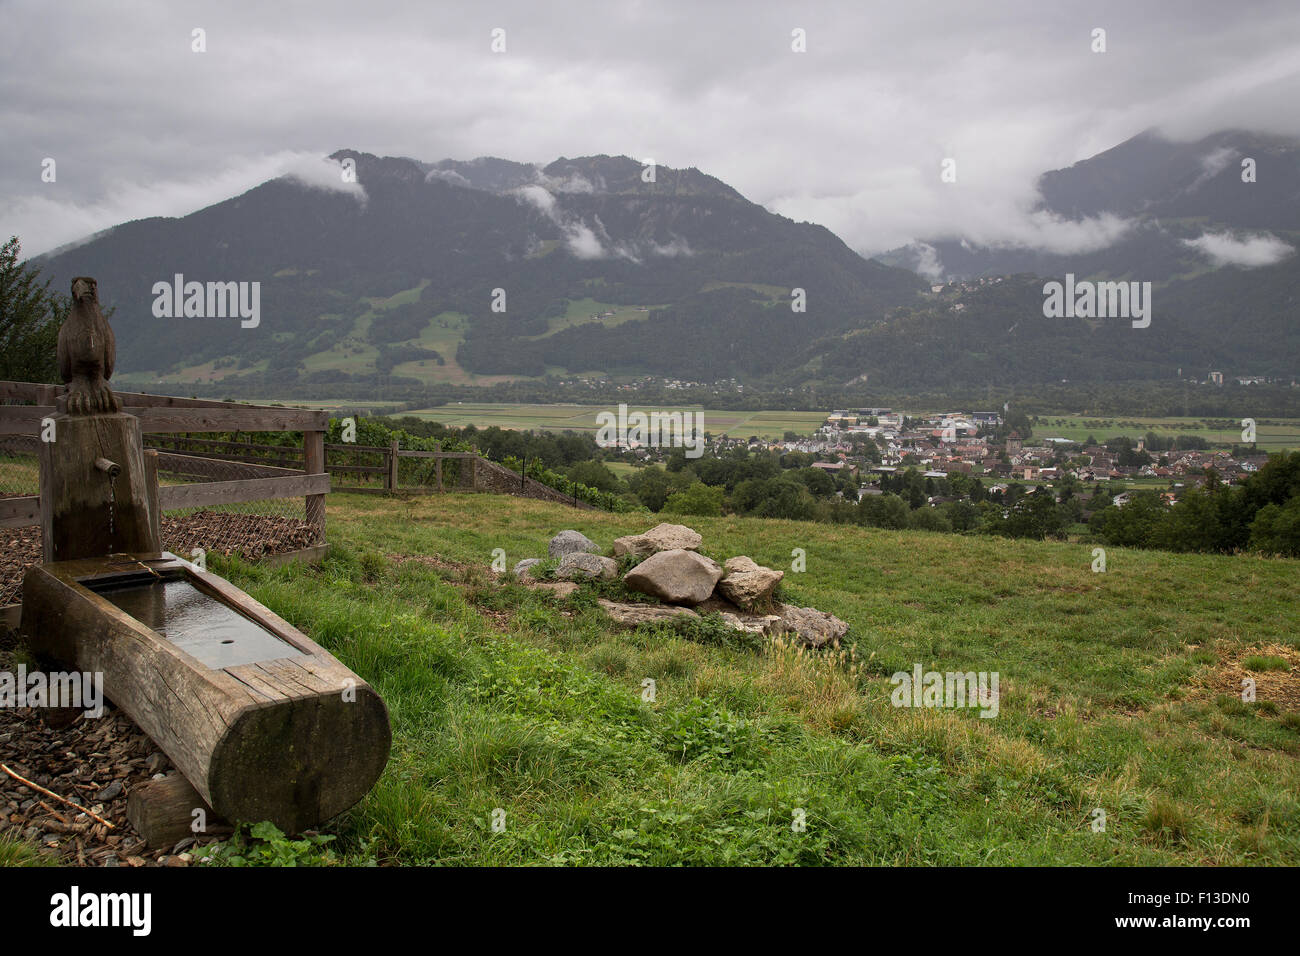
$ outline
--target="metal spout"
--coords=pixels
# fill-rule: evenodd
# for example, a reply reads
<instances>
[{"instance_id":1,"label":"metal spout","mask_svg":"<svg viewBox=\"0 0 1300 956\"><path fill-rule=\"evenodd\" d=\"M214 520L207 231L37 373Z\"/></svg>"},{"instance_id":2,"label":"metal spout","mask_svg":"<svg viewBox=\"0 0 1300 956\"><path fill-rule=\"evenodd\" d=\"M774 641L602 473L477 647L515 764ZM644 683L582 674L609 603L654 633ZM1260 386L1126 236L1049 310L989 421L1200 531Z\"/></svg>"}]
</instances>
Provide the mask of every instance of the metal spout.
<instances>
[{"instance_id":1,"label":"metal spout","mask_svg":"<svg viewBox=\"0 0 1300 956\"><path fill-rule=\"evenodd\" d=\"M100 456L95 461L95 467L99 470L107 474L110 479L114 479L120 475L121 469L120 465Z\"/></svg>"}]
</instances>

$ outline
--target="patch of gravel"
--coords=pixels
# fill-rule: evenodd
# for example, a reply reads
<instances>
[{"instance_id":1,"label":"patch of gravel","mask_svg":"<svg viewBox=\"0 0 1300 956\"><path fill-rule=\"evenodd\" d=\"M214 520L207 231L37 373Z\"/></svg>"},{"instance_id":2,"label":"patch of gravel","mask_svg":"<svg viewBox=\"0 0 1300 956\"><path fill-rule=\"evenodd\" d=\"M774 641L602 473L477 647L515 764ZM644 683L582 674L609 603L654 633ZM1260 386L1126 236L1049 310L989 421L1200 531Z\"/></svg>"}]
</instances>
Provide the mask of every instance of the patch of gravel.
<instances>
[{"instance_id":1,"label":"patch of gravel","mask_svg":"<svg viewBox=\"0 0 1300 956\"><path fill-rule=\"evenodd\" d=\"M71 724L58 726L66 712L43 712L33 708L0 708L0 762L20 776L110 821L112 830L82 812L30 788L0 770L0 836L27 843L63 866L185 866L196 846L216 841L222 833L205 834L198 843L190 837L173 847L150 850L126 820L127 799L131 790L170 768L169 760L125 714L106 702L103 716L94 719L78 715ZM12 650L0 650L0 671L16 671ZM13 646L13 631L7 631L3 643Z\"/></svg>"}]
</instances>

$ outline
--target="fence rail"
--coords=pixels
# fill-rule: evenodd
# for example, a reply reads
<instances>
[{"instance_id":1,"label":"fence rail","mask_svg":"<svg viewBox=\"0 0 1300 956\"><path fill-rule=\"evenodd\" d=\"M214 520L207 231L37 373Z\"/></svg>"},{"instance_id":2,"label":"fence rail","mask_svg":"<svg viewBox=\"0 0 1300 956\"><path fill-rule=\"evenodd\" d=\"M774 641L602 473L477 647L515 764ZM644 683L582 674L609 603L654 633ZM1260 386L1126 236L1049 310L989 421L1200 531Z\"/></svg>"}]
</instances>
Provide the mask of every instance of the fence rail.
<instances>
[{"instance_id":1,"label":"fence rail","mask_svg":"<svg viewBox=\"0 0 1300 956\"><path fill-rule=\"evenodd\" d=\"M116 391L125 411L138 417L148 446L157 454L164 548L188 555L195 546L206 550L239 551L250 557L315 557L323 552L325 539L325 498L331 487L325 466L326 411L262 406ZM20 589L24 561L39 561L40 543L40 528L40 450L44 419L55 414L66 387L0 380L0 526L16 554L0 560L0 614L12 615ZM264 445L187 437L192 432L302 432L301 446Z\"/></svg>"},{"instance_id":2,"label":"fence rail","mask_svg":"<svg viewBox=\"0 0 1300 956\"><path fill-rule=\"evenodd\" d=\"M463 490L476 490L477 462L483 459L475 452L445 452L435 443L436 451L401 449L398 441L394 440L387 446L375 446L348 444L329 444L325 446L328 471L360 476L374 476L379 479L376 483L365 485L337 486L335 490L364 493L444 493L446 489L444 478L444 461L457 462L456 487ZM427 468L421 477L435 479L432 485L411 481L412 473L408 468L404 484L401 464L403 460L422 460L433 464L433 475L428 475ZM362 457L377 459L376 464L361 464L356 461ZM341 456L353 455L352 463L339 462Z\"/></svg>"}]
</instances>

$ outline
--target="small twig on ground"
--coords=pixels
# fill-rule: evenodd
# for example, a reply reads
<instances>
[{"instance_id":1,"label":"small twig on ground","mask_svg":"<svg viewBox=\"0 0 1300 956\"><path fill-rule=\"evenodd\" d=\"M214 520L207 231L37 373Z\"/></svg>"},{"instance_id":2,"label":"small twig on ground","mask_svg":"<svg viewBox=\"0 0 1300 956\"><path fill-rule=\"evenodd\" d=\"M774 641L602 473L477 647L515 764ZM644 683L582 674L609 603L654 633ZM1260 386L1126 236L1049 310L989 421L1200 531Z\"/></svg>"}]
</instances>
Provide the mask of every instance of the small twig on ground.
<instances>
[{"instance_id":1,"label":"small twig on ground","mask_svg":"<svg viewBox=\"0 0 1300 956\"><path fill-rule=\"evenodd\" d=\"M38 803L42 807L59 821L66 824L70 822L65 816L57 811L43 800L39 800Z\"/></svg>"},{"instance_id":2,"label":"small twig on ground","mask_svg":"<svg viewBox=\"0 0 1300 956\"><path fill-rule=\"evenodd\" d=\"M33 790L55 799L66 805L86 814L98 822L103 824L110 829L115 829L114 824L96 814L92 811L69 800L24 778L13 771L6 765L0 763L0 769L14 779Z\"/></svg>"}]
</instances>

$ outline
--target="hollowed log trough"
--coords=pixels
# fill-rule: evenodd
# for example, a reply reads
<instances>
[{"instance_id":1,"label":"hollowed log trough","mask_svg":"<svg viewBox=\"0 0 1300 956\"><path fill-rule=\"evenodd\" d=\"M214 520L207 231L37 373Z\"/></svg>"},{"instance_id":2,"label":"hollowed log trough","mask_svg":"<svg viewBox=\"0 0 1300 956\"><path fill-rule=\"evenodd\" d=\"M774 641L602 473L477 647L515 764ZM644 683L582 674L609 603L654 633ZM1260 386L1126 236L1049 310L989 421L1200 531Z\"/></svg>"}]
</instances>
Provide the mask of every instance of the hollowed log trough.
<instances>
[{"instance_id":1,"label":"hollowed log trough","mask_svg":"<svg viewBox=\"0 0 1300 956\"><path fill-rule=\"evenodd\" d=\"M21 629L37 654L103 675L104 693L155 741L215 812L229 821L269 821L290 834L312 828L354 805L368 792L386 765L392 736L386 704L370 686L296 628L228 582L166 552L52 562L31 567L24 577Z\"/></svg>"}]
</instances>

